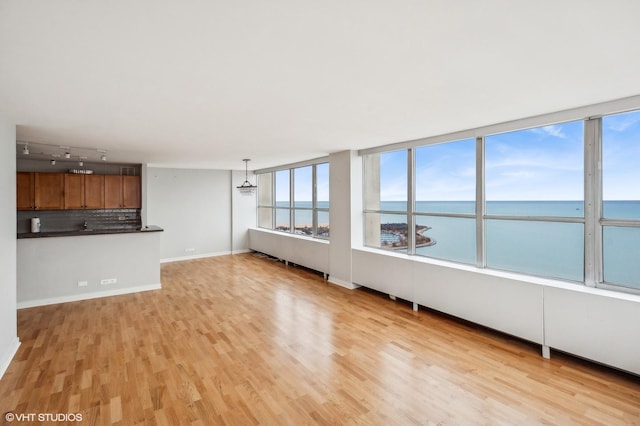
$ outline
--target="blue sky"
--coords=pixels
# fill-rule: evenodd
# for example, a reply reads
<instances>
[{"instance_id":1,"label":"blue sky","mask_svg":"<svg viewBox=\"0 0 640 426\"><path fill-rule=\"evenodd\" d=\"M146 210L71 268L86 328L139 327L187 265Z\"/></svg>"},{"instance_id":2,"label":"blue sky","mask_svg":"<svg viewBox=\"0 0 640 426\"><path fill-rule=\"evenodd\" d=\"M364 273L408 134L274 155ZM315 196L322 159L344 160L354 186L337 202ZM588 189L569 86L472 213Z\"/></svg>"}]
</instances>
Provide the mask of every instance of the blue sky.
<instances>
[{"instance_id":1,"label":"blue sky","mask_svg":"<svg viewBox=\"0 0 640 426\"><path fill-rule=\"evenodd\" d=\"M312 166L307 166L294 169L294 201L305 201L310 202L312 199ZM318 201L329 201L329 163L316 164L317 192L317 197ZM276 201L289 201L289 170L276 172Z\"/></svg>"},{"instance_id":2,"label":"blue sky","mask_svg":"<svg viewBox=\"0 0 640 426\"><path fill-rule=\"evenodd\" d=\"M583 141L583 121L578 121L494 135L486 136L486 200L583 200L583 170L584 164ZM416 149L416 200L450 201L475 199L475 141L471 139L450 143L433 145ZM603 117L603 184L605 200L640 200L640 111ZM381 200L386 201L406 200L406 151L381 153Z\"/></svg>"},{"instance_id":3,"label":"blue sky","mask_svg":"<svg viewBox=\"0 0 640 426\"><path fill-rule=\"evenodd\" d=\"M581 200L583 196L583 121L572 122L494 135L486 136L486 200ZM448 201L475 200L475 139L465 140L416 148L416 200ZM603 118L603 192L605 200L640 200L640 111L607 116ZM405 150L380 153L381 169L381 201L406 201L407 187L407 154ZM295 199L299 201L311 201L312 166L295 169ZM329 164L325 163L317 166L318 186L318 200L329 200ZM289 199L288 170L276 173L276 199L281 202Z\"/></svg>"},{"instance_id":4,"label":"blue sky","mask_svg":"<svg viewBox=\"0 0 640 426\"><path fill-rule=\"evenodd\" d=\"M640 200L640 111L603 117L603 195L605 200Z\"/></svg>"}]
</instances>

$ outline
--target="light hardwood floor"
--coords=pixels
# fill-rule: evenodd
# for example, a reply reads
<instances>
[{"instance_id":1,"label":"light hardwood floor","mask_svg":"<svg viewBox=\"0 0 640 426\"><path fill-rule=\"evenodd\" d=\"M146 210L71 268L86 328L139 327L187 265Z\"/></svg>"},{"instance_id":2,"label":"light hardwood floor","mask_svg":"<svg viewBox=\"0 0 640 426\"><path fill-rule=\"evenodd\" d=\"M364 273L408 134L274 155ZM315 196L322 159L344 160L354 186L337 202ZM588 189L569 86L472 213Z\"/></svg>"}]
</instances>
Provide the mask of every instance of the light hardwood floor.
<instances>
[{"instance_id":1,"label":"light hardwood floor","mask_svg":"<svg viewBox=\"0 0 640 426\"><path fill-rule=\"evenodd\" d=\"M426 310L412 312L411 306L364 289L348 290L329 284L319 275L251 254L246 254L164 264L162 268L163 290L19 310L18 332L22 345L0 384L0 413L82 413L84 424L229 424L233 425L366 424L394 425L415 424L501 424L510 425L539 424L640 424L640 378L554 352L551 361L540 357L540 347Z\"/></svg>"}]
</instances>

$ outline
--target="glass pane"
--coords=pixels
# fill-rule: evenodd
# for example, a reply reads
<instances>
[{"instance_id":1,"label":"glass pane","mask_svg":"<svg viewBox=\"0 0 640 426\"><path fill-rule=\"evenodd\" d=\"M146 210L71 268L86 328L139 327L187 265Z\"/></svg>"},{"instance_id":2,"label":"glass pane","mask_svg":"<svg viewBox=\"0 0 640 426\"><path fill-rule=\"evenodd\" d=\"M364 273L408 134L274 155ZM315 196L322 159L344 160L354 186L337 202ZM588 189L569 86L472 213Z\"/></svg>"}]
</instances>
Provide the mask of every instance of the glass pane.
<instances>
[{"instance_id":1,"label":"glass pane","mask_svg":"<svg viewBox=\"0 0 640 426\"><path fill-rule=\"evenodd\" d=\"M273 225L273 212L272 208L258 208L258 226L264 228L272 229Z\"/></svg>"},{"instance_id":2,"label":"glass pane","mask_svg":"<svg viewBox=\"0 0 640 426\"><path fill-rule=\"evenodd\" d=\"M258 205L263 206L273 206L272 191L272 181L273 177L272 173L265 173L257 176L258 196Z\"/></svg>"},{"instance_id":3,"label":"glass pane","mask_svg":"<svg viewBox=\"0 0 640 426\"><path fill-rule=\"evenodd\" d=\"M603 232L604 281L608 283L640 289L640 244L640 228L605 226Z\"/></svg>"},{"instance_id":4,"label":"glass pane","mask_svg":"<svg viewBox=\"0 0 640 426\"><path fill-rule=\"evenodd\" d=\"M315 207L322 208L329 208L329 199L330 201L329 192L329 187L330 183L329 178L329 163L322 163L316 165L316 192L317 206Z\"/></svg>"},{"instance_id":5,"label":"glass pane","mask_svg":"<svg viewBox=\"0 0 640 426\"><path fill-rule=\"evenodd\" d=\"M476 219L440 217L432 217L416 216L416 230L417 234L416 245L416 254L426 256L471 264L476 264ZM422 235L425 240L421 241L418 235Z\"/></svg>"},{"instance_id":6,"label":"glass pane","mask_svg":"<svg viewBox=\"0 0 640 426\"><path fill-rule=\"evenodd\" d=\"M640 161L640 111L608 116L602 118L603 191L603 216L607 218L624 219L640 219Z\"/></svg>"},{"instance_id":7,"label":"glass pane","mask_svg":"<svg viewBox=\"0 0 640 426\"><path fill-rule=\"evenodd\" d=\"M305 210L295 209L294 212L294 229L296 234L312 236L313 232L313 209Z\"/></svg>"},{"instance_id":8,"label":"glass pane","mask_svg":"<svg viewBox=\"0 0 640 426\"><path fill-rule=\"evenodd\" d=\"M490 214L536 216L583 217L584 160L583 123L579 121L524 130L489 136L485 140L486 211ZM548 201L570 201L568 205ZM529 203L522 204L523 200Z\"/></svg>"},{"instance_id":9,"label":"glass pane","mask_svg":"<svg viewBox=\"0 0 640 426\"><path fill-rule=\"evenodd\" d=\"M276 205L280 207L289 207L290 195L290 174L289 170L284 170L275 172L275 183Z\"/></svg>"},{"instance_id":10,"label":"glass pane","mask_svg":"<svg viewBox=\"0 0 640 426\"><path fill-rule=\"evenodd\" d=\"M276 209L276 230L285 231L290 231L290 209Z\"/></svg>"},{"instance_id":11,"label":"glass pane","mask_svg":"<svg viewBox=\"0 0 640 426\"><path fill-rule=\"evenodd\" d=\"M293 169L294 177L294 206L299 207L312 208L313 191L312 178L312 166Z\"/></svg>"},{"instance_id":12,"label":"glass pane","mask_svg":"<svg viewBox=\"0 0 640 426\"><path fill-rule=\"evenodd\" d=\"M416 211L420 212L443 213L460 213L471 214L475 213L476 169L475 153L476 145L474 138L465 140L420 147L415 150Z\"/></svg>"},{"instance_id":13,"label":"glass pane","mask_svg":"<svg viewBox=\"0 0 640 426\"><path fill-rule=\"evenodd\" d=\"M364 156L365 178L365 209L372 210L401 211L407 211L407 150L372 154Z\"/></svg>"},{"instance_id":14,"label":"glass pane","mask_svg":"<svg viewBox=\"0 0 640 426\"><path fill-rule=\"evenodd\" d=\"M330 213L327 211L317 211L317 225L318 223L317 232L317 236L323 238L329 238L330 234L330 219L329 221Z\"/></svg>"},{"instance_id":15,"label":"glass pane","mask_svg":"<svg viewBox=\"0 0 640 426\"><path fill-rule=\"evenodd\" d=\"M540 276L578 281L584 281L584 229L583 224L556 222L544 222L501 220L487 220L486 239L486 247L487 267L525 273Z\"/></svg>"},{"instance_id":16,"label":"glass pane","mask_svg":"<svg viewBox=\"0 0 640 426\"><path fill-rule=\"evenodd\" d=\"M583 201L487 201L486 204L487 213L494 215L529 216L571 217L584 217L583 205Z\"/></svg>"},{"instance_id":17,"label":"glass pane","mask_svg":"<svg viewBox=\"0 0 640 426\"><path fill-rule=\"evenodd\" d=\"M407 216L405 215L370 213L365 213L365 245L380 248L406 253L407 251L407 241L408 231Z\"/></svg>"}]
</instances>

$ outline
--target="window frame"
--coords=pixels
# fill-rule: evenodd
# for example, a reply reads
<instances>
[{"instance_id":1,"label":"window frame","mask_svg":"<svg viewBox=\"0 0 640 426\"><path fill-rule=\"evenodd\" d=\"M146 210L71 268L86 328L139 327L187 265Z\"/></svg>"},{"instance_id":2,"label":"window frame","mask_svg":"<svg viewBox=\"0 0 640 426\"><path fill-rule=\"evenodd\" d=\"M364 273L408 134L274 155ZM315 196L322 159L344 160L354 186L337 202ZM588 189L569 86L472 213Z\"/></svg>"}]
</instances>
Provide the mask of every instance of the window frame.
<instances>
[{"instance_id":1,"label":"window frame","mask_svg":"<svg viewBox=\"0 0 640 426\"><path fill-rule=\"evenodd\" d=\"M271 204L260 204L260 197L258 197L257 210L264 209L271 209L272 222L270 228L266 228L257 222L257 227L265 229L271 229L275 231L308 237L326 240L330 238L330 223L329 226L329 236L318 234L318 212L326 212L328 215L330 211L330 199L328 207L318 207L317 192L317 166L329 162L325 160L282 168L275 169L262 172L256 171L257 175L271 174L271 185L267 190L271 192ZM312 202L311 207L295 207L295 170L305 167L311 167L311 178L312 182L311 189ZM289 194L287 206L279 206L276 197L276 187L277 183L276 174L284 171L288 172L289 185L288 190ZM305 211L310 212L312 219L312 235L299 234L296 231L295 215L296 211ZM285 210L288 212L289 224L289 230L281 230L277 229L277 212ZM327 172L330 177L330 168ZM258 191L264 190L259 187Z\"/></svg>"},{"instance_id":2,"label":"window frame","mask_svg":"<svg viewBox=\"0 0 640 426\"><path fill-rule=\"evenodd\" d=\"M640 110L634 107L596 116L582 116L518 126L512 123L497 126L501 131L491 131L493 126L422 140L375 148L360 151L363 161L363 216L370 214L406 214L408 229L414 229L418 217L442 217L476 219L476 267L484 269L498 269L488 267L486 259L486 228L488 220L532 221L554 223L573 223L580 224L584 227L583 252L584 273L582 282L524 272L508 271L531 276L538 276L588 286L636 294L640 294L640 289L623 285L604 281L603 230L608 226L640 228L640 219L603 218L602 166L602 151L603 143L602 118L605 116ZM526 216L487 214L486 207L486 136L572 122L583 121L584 182L583 191L584 213L583 217L543 216ZM416 173L415 150L420 147L434 144L454 142L468 138L467 132L475 133L476 145L476 181L475 214L453 213L429 213L416 211L415 171ZM407 211L402 212L368 208L367 199L367 155L402 150L406 150L408 162L407 177ZM417 255L457 263L461 262L416 253L414 232L408 232L407 256ZM378 246L367 244L366 232L367 220L363 220L363 241L365 246L384 251L389 250Z\"/></svg>"}]
</instances>

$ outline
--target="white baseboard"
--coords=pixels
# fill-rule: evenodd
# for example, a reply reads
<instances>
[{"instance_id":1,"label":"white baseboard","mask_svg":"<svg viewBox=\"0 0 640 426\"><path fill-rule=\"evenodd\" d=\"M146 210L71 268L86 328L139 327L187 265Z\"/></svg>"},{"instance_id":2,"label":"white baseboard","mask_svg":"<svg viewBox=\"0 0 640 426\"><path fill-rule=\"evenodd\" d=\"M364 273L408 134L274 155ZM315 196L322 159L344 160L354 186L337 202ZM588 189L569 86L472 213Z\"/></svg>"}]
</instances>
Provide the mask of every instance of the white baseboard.
<instances>
[{"instance_id":1,"label":"white baseboard","mask_svg":"<svg viewBox=\"0 0 640 426\"><path fill-rule=\"evenodd\" d=\"M194 255L176 257L170 258L160 259L160 263L167 263L180 261L191 260L199 259L204 258L229 255L233 253L230 251L226 251L222 252L207 253Z\"/></svg>"},{"instance_id":2,"label":"white baseboard","mask_svg":"<svg viewBox=\"0 0 640 426\"><path fill-rule=\"evenodd\" d=\"M233 250L231 254L237 254L250 253L254 252L253 250L249 249L241 249L237 250Z\"/></svg>"},{"instance_id":3,"label":"white baseboard","mask_svg":"<svg viewBox=\"0 0 640 426\"><path fill-rule=\"evenodd\" d=\"M17 308L21 309L54 304L78 301L113 296L161 289L161 283L156 284L152 284L140 286L96 292L79 294L45 299L32 300L17 303Z\"/></svg>"},{"instance_id":4,"label":"white baseboard","mask_svg":"<svg viewBox=\"0 0 640 426\"><path fill-rule=\"evenodd\" d=\"M360 285L349 282L334 278L330 276L329 277L328 282L351 290L361 287Z\"/></svg>"},{"instance_id":5,"label":"white baseboard","mask_svg":"<svg viewBox=\"0 0 640 426\"><path fill-rule=\"evenodd\" d=\"M6 352L0 359L0 380L8 368L20 345L21 344L17 336L11 343L8 348Z\"/></svg>"}]
</instances>

